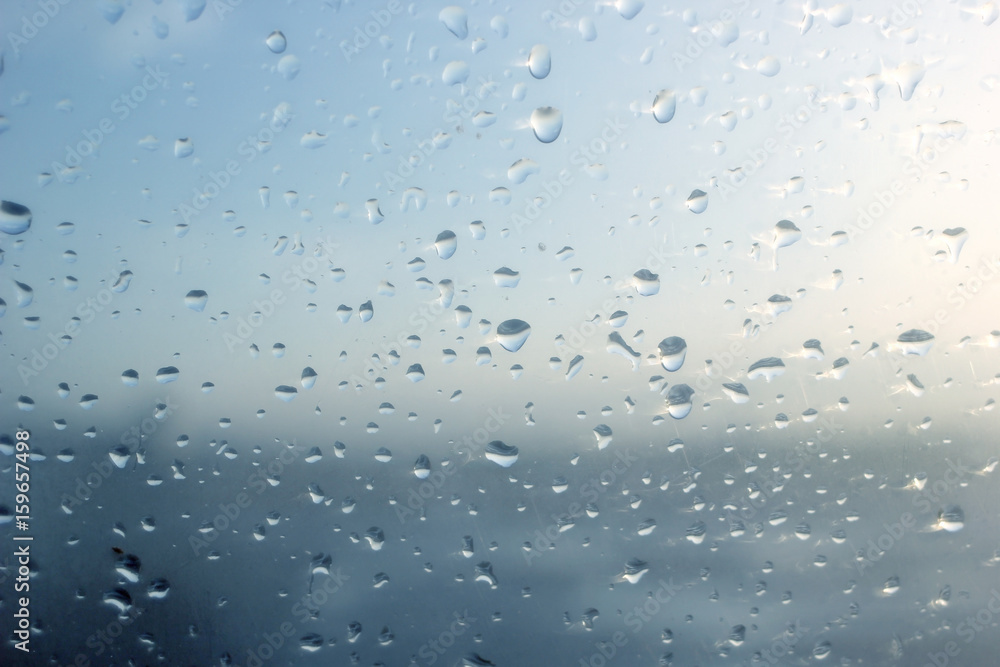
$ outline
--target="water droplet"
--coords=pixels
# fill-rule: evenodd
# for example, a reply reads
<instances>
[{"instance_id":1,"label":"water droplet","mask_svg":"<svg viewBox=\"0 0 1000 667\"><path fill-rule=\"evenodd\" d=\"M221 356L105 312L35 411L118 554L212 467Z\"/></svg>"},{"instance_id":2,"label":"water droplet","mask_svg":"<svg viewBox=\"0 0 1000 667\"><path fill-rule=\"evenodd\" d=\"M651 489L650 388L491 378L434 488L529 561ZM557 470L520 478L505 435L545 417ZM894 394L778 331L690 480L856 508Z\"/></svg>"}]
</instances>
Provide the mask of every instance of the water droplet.
<instances>
[{"instance_id":1,"label":"water droplet","mask_svg":"<svg viewBox=\"0 0 1000 667\"><path fill-rule=\"evenodd\" d=\"M960 506L955 505L951 505L946 507L939 512L938 526L945 531L954 533L964 529L964 513Z\"/></svg>"},{"instance_id":2,"label":"water droplet","mask_svg":"<svg viewBox=\"0 0 1000 667\"><path fill-rule=\"evenodd\" d=\"M696 214L700 214L706 210L708 203L708 197L706 193L699 189L694 189L685 202L685 206L691 211Z\"/></svg>"},{"instance_id":3,"label":"water droplet","mask_svg":"<svg viewBox=\"0 0 1000 667\"><path fill-rule=\"evenodd\" d=\"M498 587L498 581L493 571L491 563L487 561L484 561L477 564L475 570L475 581L487 583L492 590Z\"/></svg>"},{"instance_id":4,"label":"water droplet","mask_svg":"<svg viewBox=\"0 0 1000 667\"><path fill-rule=\"evenodd\" d=\"M364 536L373 551L379 551L383 546L385 541L385 537L382 529L375 527L370 527Z\"/></svg>"},{"instance_id":5,"label":"water droplet","mask_svg":"<svg viewBox=\"0 0 1000 667\"><path fill-rule=\"evenodd\" d=\"M658 274L653 273L647 269L641 269L633 274L634 279L633 284L638 294L642 296L652 296L658 293L660 288L660 283Z\"/></svg>"},{"instance_id":6,"label":"water droplet","mask_svg":"<svg viewBox=\"0 0 1000 667\"><path fill-rule=\"evenodd\" d=\"M611 428L605 424L598 424L593 430L599 450L602 450L608 447L611 443L613 439L613 433Z\"/></svg>"},{"instance_id":7,"label":"water droplet","mask_svg":"<svg viewBox=\"0 0 1000 667\"><path fill-rule=\"evenodd\" d=\"M167 597L170 587L168 580L162 578L158 578L151 581L147 588L147 594L150 599L163 599Z\"/></svg>"},{"instance_id":8,"label":"water droplet","mask_svg":"<svg viewBox=\"0 0 1000 667\"><path fill-rule=\"evenodd\" d=\"M661 366L666 370L670 372L674 372L680 369L685 360L686 354L686 342L683 338L677 337L669 337L662 340L658 347Z\"/></svg>"},{"instance_id":9,"label":"water droplet","mask_svg":"<svg viewBox=\"0 0 1000 667\"><path fill-rule=\"evenodd\" d=\"M419 479L426 479L430 474L430 470L431 466L429 458L425 455L421 454L416 461L413 468L414 475Z\"/></svg>"},{"instance_id":10,"label":"water droplet","mask_svg":"<svg viewBox=\"0 0 1000 667\"><path fill-rule=\"evenodd\" d=\"M360 320L364 323L370 321L373 316L373 306L371 301L369 300L359 306L358 312Z\"/></svg>"},{"instance_id":11,"label":"water droplet","mask_svg":"<svg viewBox=\"0 0 1000 667\"><path fill-rule=\"evenodd\" d=\"M442 81L447 85L455 85L465 83L468 79L471 72L470 66L465 62L460 60L456 60L448 63L445 67L442 73Z\"/></svg>"},{"instance_id":12,"label":"water droplet","mask_svg":"<svg viewBox=\"0 0 1000 667\"><path fill-rule=\"evenodd\" d=\"M669 415L675 419L684 419L691 411L693 406L691 400L694 394L694 390L686 384L679 384L671 387L668 393L667 400L667 408Z\"/></svg>"},{"instance_id":13,"label":"water droplet","mask_svg":"<svg viewBox=\"0 0 1000 667\"><path fill-rule=\"evenodd\" d=\"M180 138L175 141L175 150L174 148L175 157L180 158L185 158L193 154L194 148L192 140L189 138Z\"/></svg>"},{"instance_id":14,"label":"water droplet","mask_svg":"<svg viewBox=\"0 0 1000 667\"><path fill-rule=\"evenodd\" d=\"M121 272L111 288L112 291L116 293L122 293L127 290L133 277L133 272L126 270Z\"/></svg>"},{"instance_id":15,"label":"water droplet","mask_svg":"<svg viewBox=\"0 0 1000 667\"><path fill-rule=\"evenodd\" d=\"M568 365L565 377L567 381L574 377L582 370L584 359L583 355L576 355L570 362Z\"/></svg>"},{"instance_id":16,"label":"water droplet","mask_svg":"<svg viewBox=\"0 0 1000 667\"><path fill-rule=\"evenodd\" d=\"M618 332L609 333L606 349L609 353L617 354L626 358L632 362L633 370L637 369L639 364L641 355L627 344Z\"/></svg>"},{"instance_id":17,"label":"water droplet","mask_svg":"<svg viewBox=\"0 0 1000 667\"><path fill-rule=\"evenodd\" d=\"M287 46L287 41L284 35L281 31L274 31L266 38L265 43L270 51L275 54L280 54L284 52Z\"/></svg>"},{"instance_id":18,"label":"water droplet","mask_svg":"<svg viewBox=\"0 0 1000 667\"><path fill-rule=\"evenodd\" d=\"M457 237L455 233L450 230L445 230L439 233L435 241L435 247L439 257L444 260L448 259L453 256L457 248Z\"/></svg>"},{"instance_id":19,"label":"water droplet","mask_svg":"<svg viewBox=\"0 0 1000 667\"><path fill-rule=\"evenodd\" d=\"M517 352L523 346L530 334L531 328L527 322L517 319L511 319L500 323L497 327L497 340L504 349L511 352Z\"/></svg>"},{"instance_id":20,"label":"water droplet","mask_svg":"<svg viewBox=\"0 0 1000 667\"><path fill-rule=\"evenodd\" d=\"M540 173L539 165L534 160L527 158L522 158L513 163L508 169L508 179L515 184L522 184L529 176Z\"/></svg>"},{"instance_id":21,"label":"water droplet","mask_svg":"<svg viewBox=\"0 0 1000 667\"><path fill-rule=\"evenodd\" d=\"M163 384L176 381L179 376L179 370L173 366L159 368L155 377L157 382Z\"/></svg>"},{"instance_id":22,"label":"water droplet","mask_svg":"<svg viewBox=\"0 0 1000 667\"><path fill-rule=\"evenodd\" d=\"M0 202L0 231L10 235L15 235L20 234L28 230L31 224L32 218L31 211L26 207L17 203L4 200Z\"/></svg>"},{"instance_id":23,"label":"water droplet","mask_svg":"<svg viewBox=\"0 0 1000 667\"><path fill-rule=\"evenodd\" d=\"M942 233L943 240L947 248L949 261L953 264L957 264L962 248L969 238L969 234L965 228L958 227L943 230Z\"/></svg>"},{"instance_id":24,"label":"water droplet","mask_svg":"<svg viewBox=\"0 0 1000 667\"><path fill-rule=\"evenodd\" d=\"M114 465L119 469L124 469L130 459L131 455L128 448L122 444L109 450L109 457Z\"/></svg>"},{"instance_id":25,"label":"water droplet","mask_svg":"<svg viewBox=\"0 0 1000 667\"><path fill-rule=\"evenodd\" d=\"M328 140L328 136L324 134L314 131L309 131L302 136L300 140L300 144L303 148L310 149L316 149L325 145ZM288 203L289 207L294 208L298 200L297 196L291 197L286 192L286 203Z\"/></svg>"},{"instance_id":26,"label":"water droplet","mask_svg":"<svg viewBox=\"0 0 1000 667\"><path fill-rule=\"evenodd\" d=\"M627 20L633 19L644 7L644 0L616 0L616 7L620 15Z\"/></svg>"},{"instance_id":27,"label":"water droplet","mask_svg":"<svg viewBox=\"0 0 1000 667\"><path fill-rule=\"evenodd\" d=\"M15 289L17 305L22 308L29 306L33 301L34 292L30 286L24 283L15 280L13 281Z\"/></svg>"},{"instance_id":28,"label":"water droplet","mask_svg":"<svg viewBox=\"0 0 1000 667\"><path fill-rule=\"evenodd\" d=\"M461 7L452 5L442 9L439 14L439 19L451 33L459 39L464 40L468 35L468 26L467 28L468 17L465 9Z\"/></svg>"},{"instance_id":29,"label":"water droplet","mask_svg":"<svg viewBox=\"0 0 1000 667\"><path fill-rule=\"evenodd\" d=\"M926 331L918 329L911 329L899 335L897 339L898 349L905 355L913 355L922 356L926 355L934 343L934 336Z\"/></svg>"},{"instance_id":30,"label":"water droplet","mask_svg":"<svg viewBox=\"0 0 1000 667\"><path fill-rule=\"evenodd\" d=\"M803 343L803 348L801 354L803 358L807 359L822 360L824 357L824 353L819 340L815 339L809 339Z\"/></svg>"},{"instance_id":31,"label":"water droplet","mask_svg":"<svg viewBox=\"0 0 1000 667\"><path fill-rule=\"evenodd\" d=\"M674 117L676 108L676 96L673 90L668 89L664 89L657 93L652 106L652 112L656 121L660 123L667 123Z\"/></svg>"},{"instance_id":32,"label":"water droplet","mask_svg":"<svg viewBox=\"0 0 1000 667\"><path fill-rule=\"evenodd\" d=\"M785 364L780 358L772 357L761 359L751 365L748 370L748 378L752 380L758 378L763 378L768 382L784 373L785 369Z\"/></svg>"},{"instance_id":33,"label":"water droplet","mask_svg":"<svg viewBox=\"0 0 1000 667\"><path fill-rule=\"evenodd\" d=\"M532 113L530 119L530 125L534 132L536 138L543 143L551 143L557 139L561 131L563 123L562 112L558 109L548 106L536 108Z\"/></svg>"},{"instance_id":34,"label":"water droplet","mask_svg":"<svg viewBox=\"0 0 1000 667\"><path fill-rule=\"evenodd\" d=\"M285 385L277 386L274 391L276 397L285 402L289 402L297 396L298 390L291 386Z\"/></svg>"},{"instance_id":35,"label":"water droplet","mask_svg":"<svg viewBox=\"0 0 1000 667\"><path fill-rule=\"evenodd\" d=\"M207 304L208 297L207 292L200 290L193 290L188 292L185 298L185 306L190 309L196 312L202 312Z\"/></svg>"},{"instance_id":36,"label":"water droplet","mask_svg":"<svg viewBox=\"0 0 1000 667\"><path fill-rule=\"evenodd\" d=\"M799 241L802 236L801 230L792 222L788 220L782 220L775 224L773 232L774 236L772 247L776 250L780 248L787 247Z\"/></svg>"},{"instance_id":37,"label":"water droplet","mask_svg":"<svg viewBox=\"0 0 1000 667\"><path fill-rule=\"evenodd\" d=\"M916 87L924 77L926 70L924 66L913 61L900 64L893 72L902 101L907 101L911 99Z\"/></svg>"},{"instance_id":38,"label":"water droplet","mask_svg":"<svg viewBox=\"0 0 1000 667\"><path fill-rule=\"evenodd\" d=\"M505 468L511 467L517 461L519 452L517 447L508 445L501 441L497 440L489 442L485 450L485 457L489 460Z\"/></svg>"},{"instance_id":39,"label":"water droplet","mask_svg":"<svg viewBox=\"0 0 1000 667\"><path fill-rule=\"evenodd\" d=\"M102 599L103 602L110 605L116 609L120 615L125 615L132 605L132 599L129 593L123 589L119 588L103 594Z\"/></svg>"},{"instance_id":40,"label":"water droplet","mask_svg":"<svg viewBox=\"0 0 1000 667\"><path fill-rule=\"evenodd\" d=\"M507 267L502 267L494 272L493 276L496 286L503 288L516 288L520 279L520 273Z\"/></svg>"},{"instance_id":41,"label":"water droplet","mask_svg":"<svg viewBox=\"0 0 1000 667\"><path fill-rule=\"evenodd\" d=\"M130 583L134 583L138 582L141 569L141 561L135 554L124 554L116 560L115 569L116 573L120 575Z\"/></svg>"},{"instance_id":42,"label":"water droplet","mask_svg":"<svg viewBox=\"0 0 1000 667\"><path fill-rule=\"evenodd\" d=\"M277 71L285 80L290 81L296 78L300 71L301 65L300 61L295 55L289 54L282 57L279 61L277 67Z\"/></svg>"},{"instance_id":43,"label":"water droplet","mask_svg":"<svg viewBox=\"0 0 1000 667\"><path fill-rule=\"evenodd\" d=\"M637 558L633 558L626 563L623 571L620 576L625 580L632 584L638 583L641 579L649 570L648 563Z\"/></svg>"},{"instance_id":44,"label":"water droplet","mask_svg":"<svg viewBox=\"0 0 1000 667\"><path fill-rule=\"evenodd\" d=\"M767 77L772 77L776 75L780 72L780 61L774 56L768 55L760 59L756 66L757 71L761 74Z\"/></svg>"},{"instance_id":45,"label":"water droplet","mask_svg":"<svg viewBox=\"0 0 1000 667\"><path fill-rule=\"evenodd\" d=\"M543 79L547 77L551 70L551 53L549 48L542 44L536 44L530 51L528 59L528 69L532 76L537 79Z\"/></svg>"}]
</instances>

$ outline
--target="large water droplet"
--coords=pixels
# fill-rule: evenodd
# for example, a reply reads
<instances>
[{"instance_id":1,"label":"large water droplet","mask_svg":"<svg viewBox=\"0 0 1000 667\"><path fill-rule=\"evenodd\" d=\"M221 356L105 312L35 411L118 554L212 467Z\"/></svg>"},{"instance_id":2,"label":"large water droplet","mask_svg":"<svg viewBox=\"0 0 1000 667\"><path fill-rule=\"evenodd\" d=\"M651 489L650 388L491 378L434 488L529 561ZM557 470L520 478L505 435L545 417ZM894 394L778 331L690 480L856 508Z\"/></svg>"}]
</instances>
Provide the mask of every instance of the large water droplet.
<instances>
[{"instance_id":1,"label":"large water droplet","mask_svg":"<svg viewBox=\"0 0 1000 667\"><path fill-rule=\"evenodd\" d=\"M633 275L634 280L633 284L638 294L642 296L651 296L658 293L660 286L658 274L653 273L647 269L641 269Z\"/></svg>"},{"instance_id":2,"label":"large water droplet","mask_svg":"<svg viewBox=\"0 0 1000 667\"><path fill-rule=\"evenodd\" d=\"M179 370L173 366L159 368L155 377L158 383L164 384L176 381L179 376Z\"/></svg>"},{"instance_id":3,"label":"large water droplet","mask_svg":"<svg viewBox=\"0 0 1000 667\"><path fill-rule=\"evenodd\" d=\"M699 189L694 189L685 202L685 206L694 213L699 214L706 210L708 203L708 197L706 193Z\"/></svg>"},{"instance_id":4,"label":"large water droplet","mask_svg":"<svg viewBox=\"0 0 1000 667\"><path fill-rule=\"evenodd\" d=\"M272 53L276 54L280 54L284 52L287 46L287 40L281 31L274 31L266 38L265 43Z\"/></svg>"},{"instance_id":5,"label":"large water droplet","mask_svg":"<svg viewBox=\"0 0 1000 667\"><path fill-rule=\"evenodd\" d=\"M298 390L291 386L285 385L277 386L274 391L277 398L285 402L289 402L297 396Z\"/></svg>"},{"instance_id":6,"label":"large water droplet","mask_svg":"<svg viewBox=\"0 0 1000 667\"><path fill-rule=\"evenodd\" d=\"M536 44L531 50L528 59L528 69L532 76L537 79L544 79L550 73L551 67L551 53L548 47L543 44Z\"/></svg>"},{"instance_id":7,"label":"large water droplet","mask_svg":"<svg viewBox=\"0 0 1000 667\"><path fill-rule=\"evenodd\" d=\"M499 287L506 288L516 288L520 279L520 273L507 267L502 267L494 272L493 276L495 284Z\"/></svg>"},{"instance_id":8,"label":"large water droplet","mask_svg":"<svg viewBox=\"0 0 1000 667\"><path fill-rule=\"evenodd\" d=\"M629 360L632 364L634 370L638 368L641 354L627 344L618 332L609 333L606 349L609 353L617 354Z\"/></svg>"},{"instance_id":9,"label":"large water droplet","mask_svg":"<svg viewBox=\"0 0 1000 667\"><path fill-rule=\"evenodd\" d=\"M530 124L534 132L536 138L543 143L550 143L557 139L561 131L563 123L562 112L554 107L538 107L532 113L530 119Z\"/></svg>"},{"instance_id":10,"label":"large water droplet","mask_svg":"<svg viewBox=\"0 0 1000 667\"><path fill-rule=\"evenodd\" d=\"M957 532L964 528L964 513L961 507L954 505L950 505L941 510L939 514L938 526L942 529L948 532Z\"/></svg>"},{"instance_id":11,"label":"large water droplet","mask_svg":"<svg viewBox=\"0 0 1000 667\"><path fill-rule=\"evenodd\" d=\"M468 17L465 9L459 6L452 5L442 9L439 14L439 19L451 33L459 39L464 40L468 35L468 26L467 28Z\"/></svg>"},{"instance_id":12,"label":"large water droplet","mask_svg":"<svg viewBox=\"0 0 1000 667\"><path fill-rule=\"evenodd\" d=\"M445 230L437 235L435 242L435 247L439 257L442 259L449 259L455 252L457 248L457 238L455 233L450 230Z\"/></svg>"},{"instance_id":13,"label":"large water droplet","mask_svg":"<svg viewBox=\"0 0 1000 667\"><path fill-rule=\"evenodd\" d=\"M780 72L780 61L774 56L767 55L761 58L756 67L757 71L761 74L767 77L772 77L776 75Z\"/></svg>"},{"instance_id":14,"label":"large water droplet","mask_svg":"<svg viewBox=\"0 0 1000 667\"><path fill-rule=\"evenodd\" d=\"M897 342L898 347L904 355L912 355L923 356L927 354L934 342L934 336L927 331L916 329L911 329L899 335Z\"/></svg>"},{"instance_id":15,"label":"large water droplet","mask_svg":"<svg viewBox=\"0 0 1000 667\"><path fill-rule=\"evenodd\" d=\"M296 78L300 71L301 67L301 62L295 55L289 54L281 58L277 66L277 71L285 80L290 81Z\"/></svg>"},{"instance_id":16,"label":"large water droplet","mask_svg":"<svg viewBox=\"0 0 1000 667\"><path fill-rule=\"evenodd\" d=\"M508 177L510 181L516 184L521 184L530 176L539 173L540 169L538 163L529 158L522 158L513 163L508 169Z\"/></svg>"},{"instance_id":17,"label":"large water droplet","mask_svg":"<svg viewBox=\"0 0 1000 667\"><path fill-rule=\"evenodd\" d=\"M457 60L451 62L446 65L442 73L442 81L447 85L456 85L467 81L471 71L469 65L463 61Z\"/></svg>"},{"instance_id":18,"label":"large water droplet","mask_svg":"<svg viewBox=\"0 0 1000 667\"><path fill-rule=\"evenodd\" d=\"M32 219L31 211L26 207L17 203L4 200L0 203L0 231L10 235L15 235L20 234L29 229Z\"/></svg>"},{"instance_id":19,"label":"large water droplet","mask_svg":"<svg viewBox=\"0 0 1000 667\"><path fill-rule=\"evenodd\" d=\"M202 312L207 304L208 296L206 292L202 290L193 290L188 292L185 298L185 306L190 309L197 312Z\"/></svg>"},{"instance_id":20,"label":"large water droplet","mask_svg":"<svg viewBox=\"0 0 1000 667\"><path fill-rule=\"evenodd\" d=\"M133 272L126 270L120 273L115 283L111 287L112 292L120 293L125 292L128 288L133 277Z\"/></svg>"},{"instance_id":21,"label":"large water droplet","mask_svg":"<svg viewBox=\"0 0 1000 667\"><path fill-rule=\"evenodd\" d=\"M801 230L792 222L788 220L780 220L775 226L773 231L774 237L772 244L774 249L777 249L789 246L799 241L802 236Z\"/></svg>"},{"instance_id":22,"label":"large water droplet","mask_svg":"<svg viewBox=\"0 0 1000 667\"><path fill-rule=\"evenodd\" d=\"M652 108L653 117L660 123L667 123L674 117L676 108L676 96L673 90L667 89L663 89L655 96Z\"/></svg>"},{"instance_id":23,"label":"large water droplet","mask_svg":"<svg viewBox=\"0 0 1000 667\"><path fill-rule=\"evenodd\" d=\"M739 404L745 403L749 401L749 393L745 386L741 383L723 383L723 391L734 403Z\"/></svg>"},{"instance_id":24,"label":"large water droplet","mask_svg":"<svg viewBox=\"0 0 1000 667\"><path fill-rule=\"evenodd\" d=\"M780 358L772 357L761 359L751 365L748 370L748 378L752 380L758 378L763 378L768 382L784 373L785 369L785 364Z\"/></svg>"},{"instance_id":25,"label":"large water droplet","mask_svg":"<svg viewBox=\"0 0 1000 667\"><path fill-rule=\"evenodd\" d=\"M948 259L953 264L957 263L962 249L969 237L969 234L965 228L960 227L943 230L941 234L948 251Z\"/></svg>"},{"instance_id":26,"label":"large water droplet","mask_svg":"<svg viewBox=\"0 0 1000 667\"><path fill-rule=\"evenodd\" d=\"M531 327L527 322L517 319L511 319L500 323L497 327L497 340L503 348L511 352L517 352L523 345L529 336L531 331Z\"/></svg>"},{"instance_id":27,"label":"large water droplet","mask_svg":"<svg viewBox=\"0 0 1000 667\"><path fill-rule=\"evenodd\" d=\"M193 154L194 149L193 142L190 138L180 138L175 141L175 150L174 148L175 157L180 158L185 158Z\"/></svg>"},{"instance_id":28,"label":"large water droplet","mask_svg":"<svg viewBox=\"0 0 1000 667\"><path fill-rule=\"evenodd\" d=\"M666 370L670 372L674 372L680 369L684 362L686 355L686 343L684 339L679 337L667 337L658 345L661 366Z\"/></svg>"},{"instance_id":29,"label":"large water droplet","mask_svg":"<svg viewBox=\"0 0 1000 667\"><path fill-rule=\"evenodd\" d=\"M641 579L649 570L648 563L637 558L633 558L628 561L621 576L622 578L632 584L638 583Z\"/></svg>"},{"instance_id":30,"label":"large water droplet","mask_svg":"<svg viewBox=\"0 0 1000 667\"><path fill-rule=\"evenodd\" d=\"M633 19L644 7L644 0L616 0L616 7L620 15L627 20Z\"/></svg>"},{"instance_id":31,"label":"large water droplet","mask_svg":"<svg viewBox=\"0 0 1000 667\"><path fill-rule=\"evenodd\" d=\"M419 479L426 479L430 474L430 467L431 467L429 459L426 455L421 454L416 461L413 468L414 475Z\"/></svg>"},{"instance_id":32,"label":"large water droplet","mask_svg":"<svg viewBox=\"0 0 1000 667\"><path fill-rule=\"evenodd\" d=\"M517 447L508 445L501 441L492 441L486 446L485 453L485 457L489 460L505 468L512 466L517 460L519 452Z\"/></svg>"},{"instance_id":33,"label":"large water droplet","mask_svg":"<svg viewBox=\"0 0 1000 667\"><path fill-rule=\"evenodd\" d=\"M33 301L34 293L32 288L26 284L15 280L14 283L17 305L22 308L29 306Z\"/></svg>"},{"instance_id":34,"label":"large water droplet","mask_svg":"<svg viewBox=\"0 0 1000 667\"><path fill-rule=\"evenodd\" d=\"M667 400L667 408L669 415L675 419L682 419L690 413L693 407L691 399L694 394L694 390L686 384L679 384L671 387L668 393Z\"/></svg>"}]
</instances>

